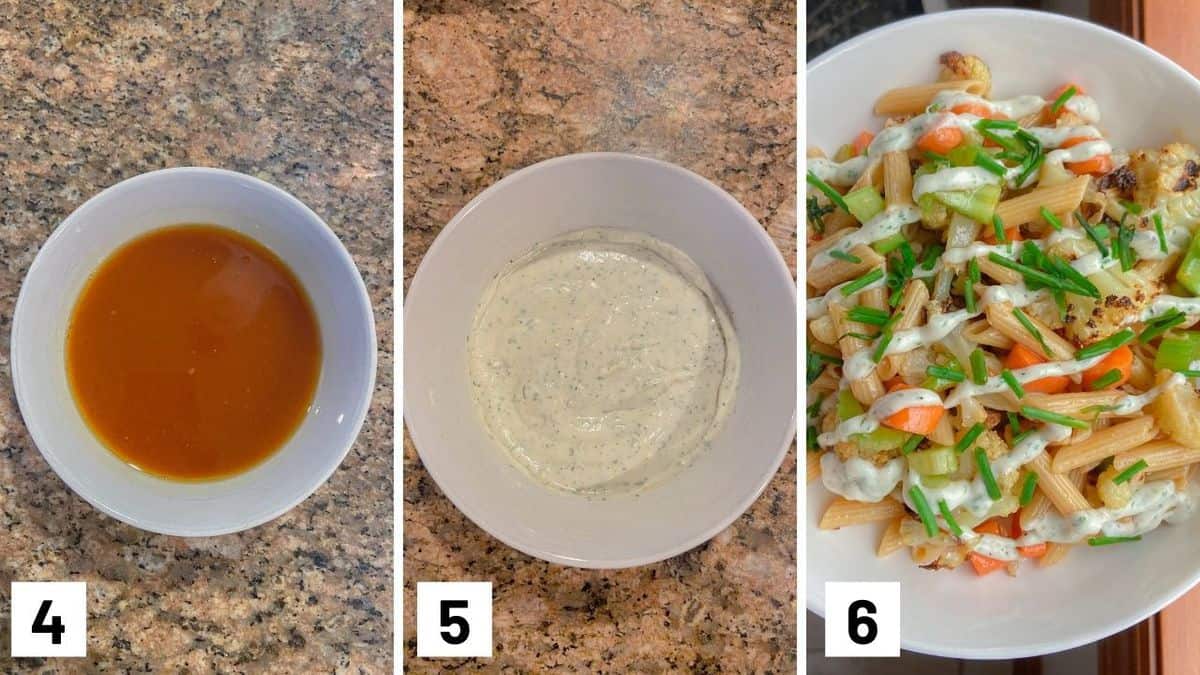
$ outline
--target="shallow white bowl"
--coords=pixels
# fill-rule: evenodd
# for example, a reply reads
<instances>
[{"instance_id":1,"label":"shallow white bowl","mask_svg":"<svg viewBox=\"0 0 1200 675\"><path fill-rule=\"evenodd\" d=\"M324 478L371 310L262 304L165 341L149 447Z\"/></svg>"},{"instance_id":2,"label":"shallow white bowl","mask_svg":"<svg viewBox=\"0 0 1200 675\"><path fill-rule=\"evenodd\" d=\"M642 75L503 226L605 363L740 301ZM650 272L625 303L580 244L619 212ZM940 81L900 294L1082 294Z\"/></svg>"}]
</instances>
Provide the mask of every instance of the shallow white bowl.
<instances>
[{"instance_id":1,"label":"shallow white bowl","mask_svg":"<svg viewBox=\"0 0 1200 675\"><path fill-rule=\"evenodd\" d=\"M473 199L445 227L424 258L407 295L405 314L405 417L423 463L445 494L475 523L510 546L544 560L581 567L614 568L644 564L676 555L708 540L745 511L775 473L795 432L795 285L776 247L753 217L730 196L706 180L675 165L629 155L598 153L566 156L539 163L508 176ZM587 227L627 228L650 234L683 250L703 269L727 305L739 339L742 363L735 408L712 447L679 475L637 496L616 496L600 501L555 492L528 478L489 437L471 401L466 360L467 335L483 289L510 259L549 237Z\"/></svg>"},{"instance_id":2,"label":"shallow white bowl","mask_svg":"<svg viewBox=\"0 0 1200 675\"><path fill-rule=\"evenodd\" d=\"M818 531L816 524L831 495L815 482L807 493L808 609L823 614L826 581L901 581L901 639L905 649L957 658L1014 658L1057 651L1092 642L1130 626L1162 608L1200 580L1200 518L1180 526L1165 526L1135 545L1075 549L1062 563L1044 570L1026 563L1016 579L997 573L981 579L966 571L934 573L915 567L903 553L879 561L874 554L880 528L861 527L832 532ZM950 49L979 54L992 68L994 97L1035 93L1045 96L1062 82L1078 82L1099 102L1103 128L1119 148L1143 147L1173 140L1200 141L1200 83L1167 59L1140 44L1098 26L1051 14L1012 10L969 10L935 14L890 25L846 42L808 65L808 143L832 151L862 129L878 130L881 120L870 113L875 98L888 88L932 81L938 73L937 56Z\"/></svg>"},{"instance_id":3,"label":"shallow white bowl","mask_svg":"<svg viewBox=\"0 0 1200 675\"><path fill-rule=\"evenodd\" d=\"M305 499L328 478L351 447L365 417L374 384L376 355L374 325L369 296L351 258L334 233L318 216L291 195L256 178L229 171L203 168L176 168L146 173L104 190L74 211L44 243L25 278L15 310L11 339L12 376L20 409L34 442L53 469L79 495L106 514L143 529L171 535L206 536L239 531L273 519ZM291 439L275 455L243 474L217 481L190 483L165 480L134 469L103 447L85 425L69 391L63 350L71 311L83 284L100 262L125 242L152 229L179 223L211 223L237 230L264 244L289 265L308 293L319 321L323 344L323 359L319 383L309 412Z\"/></svg>"}]
</instances>

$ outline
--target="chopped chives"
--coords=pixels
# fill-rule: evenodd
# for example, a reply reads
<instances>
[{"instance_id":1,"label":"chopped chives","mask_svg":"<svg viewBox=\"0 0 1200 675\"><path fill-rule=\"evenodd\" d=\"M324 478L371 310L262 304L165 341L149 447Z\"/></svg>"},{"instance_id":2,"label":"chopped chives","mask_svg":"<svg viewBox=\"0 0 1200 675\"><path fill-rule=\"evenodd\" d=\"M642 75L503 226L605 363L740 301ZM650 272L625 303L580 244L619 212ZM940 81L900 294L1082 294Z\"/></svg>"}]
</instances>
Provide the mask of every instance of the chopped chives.
<instances>
[{"instance_id":1,"label":"chopped chives","mask_svg":"<svg viewBox=\"0 0 1200 675\"><path fill-rule=\"evenodd\" d=\"M1129 481L1138 473L1148 468L1148 464L1145 459L1139 459L1136 463L1130 466L1116 476L1113 480L1114 484L1122 484Z\"/></svg>"},{"instance_id":2,"label":"chopped chives","mask_svg":"<svg viewBox=\"0 0 1200 675\"><path fill-rule=\"evenodd\" d=\"M984 425L981 423L977 423L972 426L954 446L955 451L960 453L966 450L984 431Z\"/></svg>"},{"instance_id":3,"label":"chopped chives","mask_svg":"<svg viewBox=\"0 0 1200 675\"><path fill-rule=\"evenodd\" d=\"M988 378L988 373L985 358L981 349L977 347L971 352L970 357L971 377L973 382L978 385L985 384Z\"/></svg>"},{"instance_id":4,"label":"chopped chives","mask_svg":"<svg viewBox=\"0 0 1200 675\"><path fill-rule=\"evenodd\" d=\"M981 283L981 272L976 258L972 258L968 263L968 270L969 278L975 283Z\"/></svg>"},{"instance_id":5,"label":"chopped chives","mask_svg":"<svg viewBox=\"0 0 1200 675\"><path fill-rule=\"evenodd\" d=\"M845 332L842 337L851 337L865 341L873 341L880 335L876 334L870 334L852 331Z\"/></svg>"},{"instance_id":6,"label":"chopped chives","mask_svg":"<svg viewBox=\"0 0 1200 675\"><path fill-rule=\"evenodd\" d=\"M919 485L913 485L910 489L908 493L918 513L926 531L927 535L931 537L936 536L938 530L934 516L924 494Z\"/></svg>"},{"instance_id":7,"label":"chopped chives","mask_svg":"<svg viewBox=\"0 0 1200 675\"><path fill-rule=\"evenodd\" d=\"M1069 416L1030 406L1021 406L1021 415L1029 419L1051 423L1078 429L1086 429L1090 427L1087 422Z\"/></svg>"},{"instance_id":8,"label":"chopped chives","mask_svg":"<svg viewBox=\"0 0 1200 675\"><path fill-rule=\"evenodd\" d=\"M1043 219L1057 231L1061 231L1063 227L1060 219L1052 213L1043 205L1040 209L1040 213Z\"/></svg>"},{"instance_id":9,"label":"chopped chives","mask_svg":"<svg viewBox=\"0 0 1200 675\"><path fill-rule=\"evenodd\" d=\"M1083 216L1079 211L1075 211L1074 215L1077 221L1088 236L1093 241L1102 257L1109 257L1109 251L1096 230Z\"/></svg>"},{"instance_id":10,"label":"chopped chives","mask_svg":"<svg viewBox=\"0 0 1200 675\"><path fill-rule=\"evenodd\" d=\"M1019 154L1023 157L1021 144L1017 142L1010 136L1003 136L996 133L990 128L979 128L980 133L987 139L992 141L1009 153Z\"/></svg>"},{"instance_id":11,"label":"chopped chives","mask_svg":"<svg viewBox=\"0 0 1200 675\"><path fill-rule=\"evenodd\" d=\"M809 351L806 363L806 374L807 382L810 386L822 373L826 364L838 366L843 364L842 359L819 352L815 351Z\"/></svg>"},{"instance_id":12,"label":"chopped chives","mask_svg":"<svg viewBox=\"0 0 1200 675\"><path fill-rule=\"evenodd\" d=\"M1099 546L1119 543L1139 541L1142 539L1141 535L1131 537L1123 536L1100 536L1087 539L1089 546Z\"/></svg>"},{"instance_id":13,"label":"chopped chives","mask_svg":"<svg viewBox=\"0 0 1200 675\"><path fill-rule=\"evenodd\" d=\"M849 213L850 209L841 195L809 169L807 173L807 183L815 187L823 193L834 204L844 212Z\"/></svg>"},{"instance_id":14,"label":"chopped chives","mask_svg":"<svg viewBox=\"0 0 1200 675\"><path fill-rule=\"evenodd\" d=\"M921 268L927 271L933 270L938 259L944 251L944 247L940 244L932 244L927 248L922 257Z\"/></svg>"},{"instance_id":15,"label":"chopped chives","mask_svg":"<svg viewBox=\"0 0 1200 675\"><path fill-rule=\"evenodd\" d=\"M1182 375L1188 378L1200 378L1200 370L1184 369L1186 370L1177 371Z\"/></svg>"},{"instance_id":16,"label":"chopped chives","mask_svg":"<svg viewBox=\"0 0 1200 675\"><path fill-rule=\"evenodd\" d=\"M885 329L882 333L876 344L872 356L873 363L879 363L886 354L886 350L893 338L893 332L889 329Z\"/></svg>"},{"instance_id":17,"label":"chopped chives","mask_svg":"<svg viewBox=\"0 0 1200 675\"><path fill-rule=\"evenodd\" d=\"M977 300L975 292L975 281L969 274L964 283L964 292L965 308L968 313L975 314L977 311Z\"/></svg>"},{"instance_id":18,"label":"chopped chives","mask_svg":"<svg viewBox=\"0 0 1200 675\"><path fill-rule=\"evenodd\" d=\"M1018 187L1024 186L1026 181L1043 163L1045 158L1040 140L1024 129L1018 129L1014 135L1025 147L1027 152L1026 159L1022 164L1016 183Z\"/></svg>"},{"instance_id":19,"label":"chopped chives","mask_svg":"<svg viewBox=\"0 0 1200 675\"><path fill-rule=\"evenodd\" d=\"M858 305L850 309L847 313L847 318L852 321L875 326L885 326L890 319L888 311L862 305Z\"/></svg>"},{"instance_id":20,"label":"chopped chives","mask_svg":"<svg viewBox=\"0 0 1200 675\"><path fill-rule=\"evenodd\" d=\"M981 119L975 123L976 129L981 131L994 129L1013 130L1017 130L1019 127L1018 121L1013 120Z\"/></svg>"},{"instance_id":21,"label":"chopped chives","mask_svg":"<svg viewBox=\"0 0 1200 675\"><path fill-rule=\"evenodd\" d=\"M928 159L936 163L949 163L949 158L942 154L927 150L924 152L924 156Z\"/></svg>"},{"instance_id":22,"label":"chopped chives","mask_svg":"<svg viewBox=\"0 0 1200 675\"><path fill-rule=\"evenodd\" d=\"M1072 85L1060 94L1053 103L1051 109L1052 113L1057 114L1060 110L1067 102L1071 98L1077 93L1076 87Z\"/></svg>"},{"instance_id":23,"label":"chopped chives","mask_svg":"<svg viewBox=\"0 0 1200 675\"><path fill-rule=\"evenodd\" d=\"M1159 242L1160 251L1165 254L1168 252L1167 240L1165 234L1161 214L1155 213L1152 217Z\"/></svg>"},{"instance_id":24,"label":"chopped chives","mask_svg":"<svg viewBox=\"0 0 1200 675\"><path fill-rule=\"evenodd\" d=\"M986 152L981 151L976 153L974 161L975 165L980 167L997 176L1004 176L1006 172L1006 168Z\"/></svg>"},{"instance_id":25,"label":"chopped chives","mask_svg":"<svg viewBox=\"0 0 1200 675\"><path fill-rule=\"evenodd\" d=\"M1037 483L1038 477L1037 473L1031 472L1027 474L1023 483L1018 503L1022 506L1026 506L1032 501Z\"/></svg>"},{"instance_id":26,"label":"chopped chives","mask_svg":"<svg viewBox=\"0 0 1200 675\"><path fill-rule=\"evenodd\" d=\"M902 454L907 455L914 451L924 439L924 437L918 434L912 434L905 442L901 448Z\"/></svg>"},{"instance_id":27,"label":"chopped chives","mask_svg":"<svg viewBox=\"0 0 1200 675\"><path fill-rule=\"evenodd\" d=\"M1043 355L1048 359L1053 359L1049 348L1041 332L1032 322L1022 309L1014 306L1013 315L1024 328L1037 340L1043 351Z\"/></svg>"},{"instance_id":28,"label":"chopped chives","mask_svg":"<svg viewBox=\"0 0 1200 675\"><path fill-rule=\"evenodd\" d=\"M1185 322L1187 318L1185 314L1174 308L1172 308L1166 313L1148 322L1146 328L1138 337L1139 341L1145 344L1158 337L1170 329Z\"/></svg>"},{"instance_id":29,"label":"chopped chives","mask_svg":"<svg viewBox=\"0 0 1200 675\"><path fill-rule=\"evenodd\" d=\"M1115 383L1121 379L1121 372L1118 368L1113 368L1091 383L1090 388L1095 391L1102 390Z\"/></svg>"},{"instance_id":30,"label":"chopped chives","mask_svg":"<svg viewBox=\"0 0 1200 675\"><path fill-rule=\"evenodd\" d=\"M1119 200L1119 202L1123 208L1127 211L1136 215L1140 214L1143 210L1143 207L1139 204L1132 202L1123 200Z\"/></svg>"},{"instance_id":31,"label":"chopped chives","mask_svg":"<svg viewBox=\"0 0 1200 675\"><path fill-rule=\"evenodd\" d=\"M855 293L860 291L883 278L884 274L882 269L876 267L866 274L851 282L841 288L842 295L847 297Z\"/></svg>"},{"instance_id":32,"label":"chopped chives","mask_svg":"<svg viewBox=\"0 0 1200 675\"><path fill-rule=\"evenodd\" d=\"M1096 286L1082 274L1076 270L1064 259L1058 256L1045 256L1046 266L1049 270L1058 274L1061 281L1063 289L1079 295L1100 299L1100 293Z\"/></svg>"},{"instance_id":33,"label":"chopped chives","mask_svg":"<svg viewBox=\"0 0 1200 675\"><path fill-rule=\"evenodd\" d=\"M1020 383L1012 372L1011 370L1005 369L1001 374L1002 378L1012 391L1019 400L1025 396L1025 392Z\"/></svg>"},{"instance_id":34,"label":"chopped chives","mask_svg":"<svg viewBox=\"0 0 1200 675\"><path fill-rule=\"evenodd\" d=\"M931 365L926 368L927 375L940 379L958 383L965 381L965 374L958 370L942 366L935 365Z\"/></svg>"},{"instance_id":35,"label":"chopped chives","mask_svg":"<svg viewBox=\"0 0 1200 675\"><path fill-rule=\"evenodd\" d=\"M850 253L837 249L829 253L830 257L853 264L858 264L862 262L861 258Z\"/></svg>"},{"instance_id":36,"label":"chopped chives","mask_svg":"<svg viewBox=\"0 0 1200 675\"><path fill-rule=\"evenodd\" d=\"M1135 252L1132 246L1132 241L1134 234L1134 227L1125 228L1124 224L1124 217L1118 225L1117 236L1113 241L1121 267L1122 271L1126 272L1132 270L1135 260Z\"/></svg>"},{"instance_id":37,"label":"chopped chives","mask_svg":"<svg viewBox=\"0 0 1200 675\"><path fill-rule=\"evenodd\" d=\"M1003 221L998 214L993 214L993 218L992 220L996 241L1001 244L1007 243L1007 238Z\"/></svg>"},{"instance_id":38,"label":"chopped chives","mask_svg":"<svg viewBox=\"0 0 1200 675\"><path fill-rule=\"evenodd\" d=\"M1010 433L1014 435L1019 431L1020 423L1019 416L1015 412L1007 412L1007 417Z\"/></svg>"},{"instance_id":39,"label":"chopped chives","mask_svg":"<svg viewBox=\"0 0 1200 675\"><path fill-rule=\"evenodd\" d=\"M1110 352L1122 346L1133 339L1135 335L1132 329L1125 329L1105 339L1083 348L1077 351L1075 355L1076 359L1083 360Z\"/></svg>"},{"instance_id":40,"label":"chopped chives","mask_svg":"<svg viewBox=\"0 0 1200 675\"><path fill-rule=\"evenodd\" d=\"M944 499L938 501L938 508L950 531L956 537L962 537L963 531L961 527L953 516L947 503Z\"/></svg>"},{"instance_id":41,"label":"chopped chives","mask_svg":"<svg viewBox=\"0 0 1200 675\"><path fill-rule=\"evenodd\" d=\"M994 252L988 254L989 260L1003 267L1010 269L1019 273L1028 280L1032 280L1052 288L1064 288L1063 281L1046 273L1000 255Z\"/></svg>"},{"instance_id":42,"label":"chopped chives","mask_svg":"<svg viewBox=\"0 0 1200 675\"><path fill-rule=\"evenodd\" d=\"M986 453L982 447L975 450L975 459L980 475L984 482L988 494L991 499L997 500L1001 498L1002 494L991 467Z\"/></svg>"}]
</instances>

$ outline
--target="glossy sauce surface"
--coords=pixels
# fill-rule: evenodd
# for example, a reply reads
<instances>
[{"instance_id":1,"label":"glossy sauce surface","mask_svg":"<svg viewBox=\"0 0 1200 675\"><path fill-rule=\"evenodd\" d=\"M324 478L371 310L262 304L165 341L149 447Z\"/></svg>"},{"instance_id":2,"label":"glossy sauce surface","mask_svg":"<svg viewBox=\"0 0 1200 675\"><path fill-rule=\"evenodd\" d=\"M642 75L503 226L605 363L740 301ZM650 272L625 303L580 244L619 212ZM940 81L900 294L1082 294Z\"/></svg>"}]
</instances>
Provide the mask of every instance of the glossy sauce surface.
<instances>
[{"instance_id":1,"label":"glossy sauce surface","mask_svg":"<svg viewBox=\"0 0 1200 675\"><path fill-rule=\"evenodd\" d=\"M124 245L101 263L83 288L73 310L66 341L66 370L75 402L92 431L116 456L149 473L176 480L210 480L241 473L266 459L284 444L307 414L321 371L320 327L303 287L282 261L264 246L230 229L205 225L178 225L152 231Z\"/></svg>"}]
</instances>

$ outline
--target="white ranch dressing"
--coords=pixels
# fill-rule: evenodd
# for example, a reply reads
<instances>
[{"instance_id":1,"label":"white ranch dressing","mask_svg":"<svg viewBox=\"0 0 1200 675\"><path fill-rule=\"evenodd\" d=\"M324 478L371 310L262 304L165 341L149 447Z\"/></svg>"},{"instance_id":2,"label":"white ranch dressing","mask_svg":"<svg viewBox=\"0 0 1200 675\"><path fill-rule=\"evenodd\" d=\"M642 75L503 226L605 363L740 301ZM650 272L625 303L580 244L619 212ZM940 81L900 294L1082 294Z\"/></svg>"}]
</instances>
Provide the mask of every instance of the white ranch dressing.
<instances>
[{"instance_id":1,"label":"white ranch dressing","mask_svg":"<svg viewBox=\"0 0 1200 675\"><path fill-rule=\"evenodd\" d=\"M856 183L869 164L870 159L865 155L848 159L844 162L838 163L826 158L808 158L807 163L807 169L827 184L838 187L850 187Z\"/></svg>"},{"instance_id":2,"label":"white ranch dressing","mask_svg":"<svg viewBox=\"0 0 1200 675\"><path fill-rule=\"evenodd\" d=\"M1165 294L1160 294L1151 300L1139 316L1130 318L1127 322L1132 323L1139 321L1145 322L1164 314L1173 309L1192 316L1200 315L1200 297L1182 297Z\"/></svg>"},{"instance_id":3,"label":"white ranch dressing","mask_svg":"<svg viewBox=\"0 0 1200 675\"><path fill-rule=\"evenodd\" d=\"M924 346L928 346L943 339L958 326L979 315L979 312L972 313L965 310L958 310L953 312L931 316L926 325L898 331L894 334L883 355L903 354ZM872 359L875 343L855 353L844 362L843 373L852 381L867 376L875 365Z\"/></svg>"},{"instance_id":4,"label":"white ranch dressing","mask_svg":"<svg viewBox=\"0 0 1200 675\"><path fill-rule=\"evenodd\" d=\"M851 500L872 503L877 503L889 495L900 481L903 473L904 459L895 458L880 466L860 457L851 457L844 461L839 458L836 453L828 452L821 456L821 476L823 485L831 492Z\"/></svg>"},{"instance_id":5,"label":"white ranch dressing","mask_svg":"<svg viewBox=\"0 0 1200 675\"><path fill-rule=\"evenodd\" d=\"M1147 405L1155 400L1167 388L1188 384L1186 377L1180 373L1173 373L1165 382L1152 388L1141 394L1135 395L1126 395L1116 401L1111 412L1118 416L1128 416L1139 412Z\"/></svg>"},{"instance_id":6,"label":"white ranch dressing","mask_svg":"<svg viewBox=\"0 0 1200 675\"><path fill-rule=\"evenodd\" d=\"M1072 544L1094 536L1127 537L1142 535L1155 529L1163 522L1177 523L1193 515L1196 507L1196 496L1190 487L1185 491L1177 491L1174 481L1165 480L1147 483L1138 489L1125 507L1085 509L1065 516L1052 509L1030 523L1025 534L1016 541L1017 545L1027 546L1045 542Z\"/></svg>"},{"instance_id":7,"label":"white ranch dressing","mask_svg":"<svg viewBox=\"0 0 1200 675\"><path fill-rule=\"evenodd\" d=\"M822 447L832 447L838 443L845 442L855 435L872 432L879 428L881 419L885 419L904 409L921 406L942 406L942 399L937 393L927 389L911 388L888 393L878 398L865 413L841 421L833 431L823 433L818 436L818 444Z\"/></svg>"},{"instance_id":8,"label":"white ranch dressing","mask_svg":"<svg viewBox=\"0 0 1200 675\"><path fill-rule=\"evenodd\" d=\"M1019 119L1040 111L1046 104L1046 100L1038 96L1028 95L1002 100L989 100L980 96L957 90L943 90L934 96L932 106L949 109L961 104L976 104L994 112L998 112L1011 119Z\"/></svg>"},{"instance_id":9,"label":"white ranch dressing","mask_svg":"<svg viewBox=\"0 0 1200 675\"><path fill-rule=\"evenodd\" d=\"M577 231L543 242L507 265L482 295L466 346L475 405L490 434L519 468L550 487L578 494L600 496L658 483L688 464L720 429L734 403L740 360L736 335L721 300L698 266L680 250L646 235L625 230L597 229Z\"/></svg>"},{"instance_id":10,"label":"white ranch dressing","mask_svg":"<svg viewBox=\"0 0 1200 675\"><path fill-rule=\"evenodd\" d=\"M862 244L870 244L899 233L904 225L919 221L921 216L920 209L912 205L894 205L884 210L857 229L842 237L828 250L818 253L809 265L810 270L821 268L835 261L831 254L835 251L849 252L855 247Z\"/></svg>"},{"instance_id":11,"label":"white ranch dressing","mask_svg":"<svg viewBox=\"0 0 1200 675\"><path fill-rule=\"evenodd\" d=\"M856 281L852 279L837 285L833 287L823 295L813 298L809 298L806 302L806 316L808 320L819 318L827 315L830 304L844 305L856 299L859 294L871 289L883 286L886 282L885 277L880 277L879 279L848 295L843 294L842 289Z\"/></svg>"},{"instance_id":12,"label":"white ranch dressing","mask_svg":"<svg viewBox=\"0 0 1200 675\"><path fill-rule=\"evenodd\" d=\"M1102 354L1086 359L1042 363L1010 371L1012 375L1022 384L1048 377L1079 374L1098 363L1108 354ZM958 385L945 400L946 408L952 408L962 404L962 400L986 394L997 393L1008 390L1008 386L1001 375L990 376L982 385L968 380Z\"/></svg>"},{"instance_id":13,"label":"white ranch dressing","mask_svg":"<svg viewBox=\"0 0 1200 675\"><path fill-rule=\"evenodd\" d=\"M914 182L913 195L914 202L929 193L937 192L974 190L987 185L998 185L1000 177L980 167L950 167L917 177Z\"/></svg>"}]
</instances>

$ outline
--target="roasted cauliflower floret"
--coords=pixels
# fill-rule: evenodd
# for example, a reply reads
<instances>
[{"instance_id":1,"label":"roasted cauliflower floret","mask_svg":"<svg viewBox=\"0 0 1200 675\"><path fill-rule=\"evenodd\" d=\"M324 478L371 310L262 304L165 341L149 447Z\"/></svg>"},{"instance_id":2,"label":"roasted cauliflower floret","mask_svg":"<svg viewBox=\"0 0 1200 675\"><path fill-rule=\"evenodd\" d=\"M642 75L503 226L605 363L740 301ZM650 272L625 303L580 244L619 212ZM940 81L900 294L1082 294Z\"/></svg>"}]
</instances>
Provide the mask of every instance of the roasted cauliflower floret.
<instances>
[{"instance_id":1,"label":"roasted cauliflower floret","mask_svg":"<svg viewBox=\"0 0 1200 675\"><path fill-rule=\"evenodd\" d=\"M1147 207L1153 207L1170 198L1195 189L1200 181L1200 155L1192 145L1181 143L1171 143L1158 150L1142 150L1131 153L1128 166L1134 177L1135 185L1132 193L1135 202Z\"/></svg>"},{"instance_id":2,"label":"roasted cauliflower floret","mask_svg":"<svg viewBox=\"0 0 1200 675\"><path fill-rule=\"evenodd\" d=\"M983 82L983 90L980 95L986 96L990 95L991 81L990 70L984 61L975 55L965 55L956 51L952 51L941 54L939 61L942 67L938 76L938 81L971 80L977 80Z\"/></svg>"},{"instance_id":3,"label":"roasted cauliflower floret","mask_svg":"<svg viewBox=\"0 0 1200 675\"><path fill-rule=\"evenodd\" d=\"M1127 326L1140 314L1148 302L1162 292L1163 288L1160 280L1146 278L1134 270L1123 272L1118 267L1102 270L1088 277L1095 284L1103 295L1099 301L1068 294L1068 308L1066 325L1067 336L1080 345L1088 345L1111 336Z\"/></svg>"}]
</instances>

